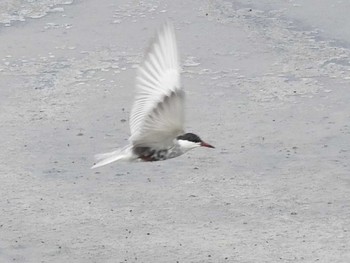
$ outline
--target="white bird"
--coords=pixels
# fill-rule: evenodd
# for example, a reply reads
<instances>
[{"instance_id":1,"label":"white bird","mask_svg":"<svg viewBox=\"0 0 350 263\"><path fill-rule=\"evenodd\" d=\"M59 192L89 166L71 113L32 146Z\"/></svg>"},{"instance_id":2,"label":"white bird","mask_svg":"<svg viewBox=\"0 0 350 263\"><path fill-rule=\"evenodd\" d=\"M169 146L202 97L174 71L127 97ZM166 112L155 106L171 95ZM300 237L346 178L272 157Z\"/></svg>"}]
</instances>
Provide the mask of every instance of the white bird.
<instances>
[{"instance_id":1,"label":"white bird","mask_svg":"<svg viewBox=\"0 0 350 263\"><path fill-rule=\"evenodd\" d=\"M196 134L184 132L184 106L185 94L180 83L180 70L178 62L178 53L174 30L172 25L168 21L158 33L152 43L143 61L138 70L136 82L136 95L130 118L130 127L131 135L129 139L129 145L115 151L109 153L99 154L95 156L98 161L92 168L96 168L119 160L128 161L158 161L176 157L181 155L192 149L200 146L205 147L214 148L213 146L204 142Z\"/></svg>"}]
</instances>

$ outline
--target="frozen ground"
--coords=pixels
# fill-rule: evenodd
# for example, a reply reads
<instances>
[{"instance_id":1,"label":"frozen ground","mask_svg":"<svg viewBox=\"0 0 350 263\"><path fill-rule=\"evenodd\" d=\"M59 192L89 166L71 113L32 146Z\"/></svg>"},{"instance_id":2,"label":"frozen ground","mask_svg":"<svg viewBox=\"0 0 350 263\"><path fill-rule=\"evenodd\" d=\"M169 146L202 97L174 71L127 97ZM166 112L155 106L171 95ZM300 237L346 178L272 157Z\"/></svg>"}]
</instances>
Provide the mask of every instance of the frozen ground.
<instances>
[{"instance_id":1,"label":"frozen ground","mask_svg":"<svg viewBox=\"0 0 350 263\"><path fill-rule=\"evenodd\" d=\"M6 0L0 3L0 161L0 262L267 262L350 262L350 92L350 46L349 21L350 4L346 1L319 0L271 1L216 0L208 1L115 1L111 0L43 1ZM95 152L104 152L125 144L128 137L128 117L133 97L135 68L155 31L167 17L175 23L183 68L183 85L187 92L187 128L218 148L214 150L199 149L167 162L131 164L118 163L96 170L90 170Z\"/></svg>"}]
</instances>

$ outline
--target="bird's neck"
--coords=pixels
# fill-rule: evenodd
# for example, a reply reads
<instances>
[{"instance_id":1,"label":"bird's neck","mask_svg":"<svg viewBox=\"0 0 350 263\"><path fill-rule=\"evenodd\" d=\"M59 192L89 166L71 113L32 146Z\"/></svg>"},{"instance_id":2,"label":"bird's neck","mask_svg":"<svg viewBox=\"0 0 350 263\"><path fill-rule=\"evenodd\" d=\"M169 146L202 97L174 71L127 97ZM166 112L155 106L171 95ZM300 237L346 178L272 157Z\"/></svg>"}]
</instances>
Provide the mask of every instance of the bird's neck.
<instances>
[{"instance_id":1,"label":"bird's neck","mask_svg":"<svg viewBox=\"0 0 350 263\"><path fill-rule=\"evenodd\" d=\"M190 150L198 147L199 145L193 142L186 140L177 139L177 144L180 150L184 153Z\"/></svg>"}]
</instances>

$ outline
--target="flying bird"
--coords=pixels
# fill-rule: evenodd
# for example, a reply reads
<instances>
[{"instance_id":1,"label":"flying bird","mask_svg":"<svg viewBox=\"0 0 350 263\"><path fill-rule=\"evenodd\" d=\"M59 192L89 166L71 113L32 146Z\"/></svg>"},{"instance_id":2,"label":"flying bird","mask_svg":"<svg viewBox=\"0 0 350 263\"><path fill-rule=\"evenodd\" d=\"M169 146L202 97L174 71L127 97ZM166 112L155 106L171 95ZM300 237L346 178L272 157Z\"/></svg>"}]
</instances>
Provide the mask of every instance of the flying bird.
<instances>
[{"instance_id":1,"label":"flying bird","mask_svg":"<svg viewBox=\"0 0 350 263\"><path fill-rule=\"evenodd\" d=\"M143 62L138 69L136 81L136 94L130 117L130 127L131 135L129 139L129 144L125 147L109 153L99 154L95 156L98 162L91 168L96 168L119 160L128 161L158 161L173 158L181 155L192 149L199 147L205 147L214 148L213 146L205 142L196 134L184 132L184 108L185 94L180 82L180 70L178 60L178 53L174 30L173 26L168 21L158 32L146 54Z\"/></svg>"}]
</instances>

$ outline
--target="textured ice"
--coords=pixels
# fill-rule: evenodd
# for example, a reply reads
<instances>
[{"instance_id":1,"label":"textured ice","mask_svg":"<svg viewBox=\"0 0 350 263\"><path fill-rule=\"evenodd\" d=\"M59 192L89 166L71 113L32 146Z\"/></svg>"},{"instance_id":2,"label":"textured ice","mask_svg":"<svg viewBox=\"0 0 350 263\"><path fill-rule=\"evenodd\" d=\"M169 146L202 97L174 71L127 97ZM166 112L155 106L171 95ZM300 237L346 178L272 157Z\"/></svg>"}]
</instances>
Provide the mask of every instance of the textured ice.
<instances>
[{"instance_id":1,"label":"textured ice","mask_svg":"<svg viewBox=\"0 0 350 263\"><path fill-rule=\"evenodd\" d=\"M16 21L24 21L28 18L40 18L46 15L50 12L63 12L65 8L61 5L69 5L73 3L73 0L37 0L33 1L23 0L0 0L0 23L4 24L8 26L12 23Z\"/></svg>"},{"instance_id":2,"label":"textured ice","mask_svg":"<svg viewBox=\"0 0 350 263\"><path fill-rule=\"evenodd\" d=\"M70 6L71 1L15 1L0 1L2 23L12 26L0 29L0 225L1 236L0 262L296 262L350 262L349 246L350 204L349 170L350 148L350 66L348 1L313 0L268 0L154 1L104 0L75 1ZM217 147L212 151L199 150L164 163L116 164L94 172L89 169L93 162L93 155L126 144L129 136L128 119L133 100L136 69L152 36L167 17L174 22L177 36L182 70L182 83L186 92L186 131L197 133L205 140ZM16 23L30 17L42 18Z\"/></svg>"}]
</instances>

